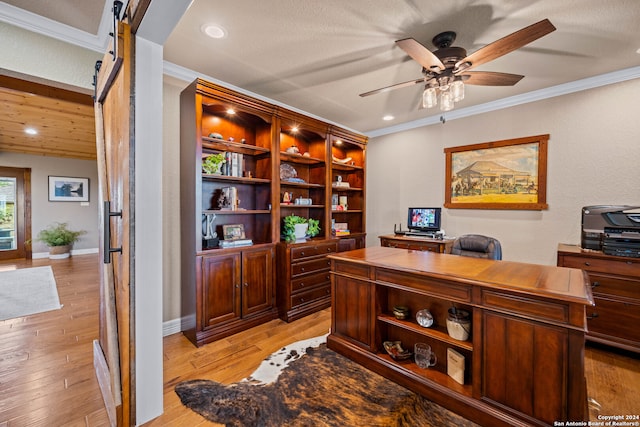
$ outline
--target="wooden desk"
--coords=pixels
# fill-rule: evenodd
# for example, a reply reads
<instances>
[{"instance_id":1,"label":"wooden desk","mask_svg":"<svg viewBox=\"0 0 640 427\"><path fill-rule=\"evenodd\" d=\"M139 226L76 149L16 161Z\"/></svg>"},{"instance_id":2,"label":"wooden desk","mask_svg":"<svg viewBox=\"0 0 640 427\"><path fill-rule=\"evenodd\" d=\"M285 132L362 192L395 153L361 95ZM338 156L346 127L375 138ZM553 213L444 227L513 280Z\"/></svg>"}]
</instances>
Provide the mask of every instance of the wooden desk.
<instances>
[{"instance_id":1,"label":"wooden desk","mask_svg":"<svg viewBox=\"0 0 640 427\"><path fill-rule=\"evenodd\" d=\"M443 240L416 236L394 235L384 235L380 237L381 246L432 252L445 253L450 253L453 245L454 239L447 239Z\"/></svg>"},{"instance_id":2,"label":"wooden desk","mask_svg":"<svg viewBox=\"0 0 640 427\"><path fill-rule=\"evenodd\" d=\"M640 353L640 330L638 326L640 322L640 258L633 258L607 255L599 251L585 250L576 245L558 244L557 265L567 267L577 268L585 270L589 276L596 306L587 308L588 332L586 339L588 340Z\"/></svg>"},{"instance_id":3,"label":"wooden desk","mask_svg":"<svg viewBox=\"0 0 640 427\"><path fill-rule=\"evenodd\" d=\"M586 322L584 309L592 304L591 288L584 272L578 269L473 258L429 252L410 251L385 247L373 247L331 255L332 309L332 326L327 346L374 371L483 426L537 426L550 425L559 420L587 420L584 354ZM382 342L400 340L404 348L411 350L416 342L427 342L436 353L438 361L434 368L420 369L412 360L395 361L383 350ZM459 341L449 336L446 329L447 310L453 305L471 312L471 338L467 341ZM447 351L450 347L465 356L465 381L461 385L447 375ZM415 312L428 307L435 319L434 327L423 328L414 320ZM412 316L406 320L398 320L391 314L395 304L408 306Z\"/></svg>"}]
</instances>

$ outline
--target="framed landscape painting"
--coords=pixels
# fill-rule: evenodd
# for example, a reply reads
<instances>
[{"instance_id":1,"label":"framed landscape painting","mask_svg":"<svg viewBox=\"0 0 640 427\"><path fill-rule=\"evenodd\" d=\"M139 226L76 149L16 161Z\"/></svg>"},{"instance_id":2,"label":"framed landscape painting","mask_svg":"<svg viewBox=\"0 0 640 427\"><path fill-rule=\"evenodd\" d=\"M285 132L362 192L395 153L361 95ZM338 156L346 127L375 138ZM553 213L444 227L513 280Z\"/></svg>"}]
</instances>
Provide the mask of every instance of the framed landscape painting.
<instances>
[{"instance_id":1,"label":"framed landscape painting","mask_svg":"<svg viewBox=\"0 0 640 427\"><path fill-rule=\"evenodd\" d=\"M48 187L49 201L62 201L85 202L89 202L89 178L80 178L56 176L48 176Z\"/></svg>"},{"instance_id":2,"label":"framed landscape painting","mask_svg":"<svg viewBox=\"0 0 640 427\"><path fill-rule=\"evenodd\" d=\"M445 207L464 209L494 209L541 210L549 208L546 201L547 146L549 134L522 138L482 143L473 145L445 148Z\"/></svg>"}]
</instances>

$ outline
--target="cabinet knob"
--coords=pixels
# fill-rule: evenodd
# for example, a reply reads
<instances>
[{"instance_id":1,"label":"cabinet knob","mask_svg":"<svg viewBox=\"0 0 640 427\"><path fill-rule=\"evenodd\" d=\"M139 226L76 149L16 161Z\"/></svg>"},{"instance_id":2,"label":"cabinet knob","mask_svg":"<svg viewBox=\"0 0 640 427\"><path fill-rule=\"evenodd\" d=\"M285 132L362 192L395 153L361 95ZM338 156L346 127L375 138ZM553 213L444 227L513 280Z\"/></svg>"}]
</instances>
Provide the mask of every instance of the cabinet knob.
<instances>
[{"instance_id":1,"label":"cabinet knob","mask_svg":"<svg viewBox=\"0 0 640 427\"><path fill-rule=\"evenodd\" d=\"M329 246L327 249L328 252L331 252L332 250L331 246L330 248Z\"/></svg>"},{"instance_id":2,"label":"cabinet knob","mask_svg":"<svg viewBox=\"0 0 640 427\"><path fill-rule=\"evenodd\" d=\"M633 265L634 264L633 261L626 261L626 264L629 265Z\"/></svg>"},{"instance_id":3,"label":"cabinet knob","mask_svg":"<svg viewBox=\"0 0 640 427\"><path fill-rule=\"evenodd\" d=\"M301 253L301 256L304 256L305 254L305 253L303 250Z\"/></svg>"},{"instance_id":4,"label":"cabinet knob","mask_svg":"<svg viewBox=\"0 0 640 427\"><path fill-rule=\"evenodd\" d=\"M301 271L304 272L305 270L305 268L303 267L301 267Z\"/></svg>"},{"instance_id":5,"label":"cabinet knob","mask_svg":"<svg viewBox=\"0 0 640 427\"><path fill-rule=\"evenodd\" d=\"M588 261L584 263L586 266L590 266L591 265L590 262L588 262Z\"/></svg>"},{"instance_id":6,"label":"cabinet knob","mask_svg":"<svg viewBox=\"0 0 640 427\"><path fill-rule=\"evenodd\" d=\"M597 282L593 282L591 286L593 288L599 287L600 285L600 283L596 281Z\"/></svg>"},{"instance_id":7,"label":"cabinet knob","mask_svg":"<svg viewBox=\"0 0 640 427\"><path fill-rule=\"evenodd\" d=\"M236 289L240 288L240 286L241 285L237 284L235 286Z\"/></svg>"},{"instance_id":8,"label":"cabinet knob","mask_svg":"<svg viewBox=\"0 0 640 427\"><path fill-rule=\"evenodd\" d=\"M595 312L591 314L592 315L587 316L587 320L592 320L599 317L599 314Z\"/></svg>"},{"instance_id":9,"label":"cabinet knob","mask_svg":"<svg viewBox=\"0 0 640 427\"><path fill-rule=\"evenodd\" d=\"M245 282L244 285L244 287L248 287L249 286L248 282Z\"/></svg>"},{"instance_id":10,"label":"cabinet knob","mask_svg":"<svg viewBox=\"0 0 640 427\"><path fill-rule=\"evenodd\" d=\"M305 285L302 281L300 284L300 287L304 287Z\"/></svg>"}]
</instances>

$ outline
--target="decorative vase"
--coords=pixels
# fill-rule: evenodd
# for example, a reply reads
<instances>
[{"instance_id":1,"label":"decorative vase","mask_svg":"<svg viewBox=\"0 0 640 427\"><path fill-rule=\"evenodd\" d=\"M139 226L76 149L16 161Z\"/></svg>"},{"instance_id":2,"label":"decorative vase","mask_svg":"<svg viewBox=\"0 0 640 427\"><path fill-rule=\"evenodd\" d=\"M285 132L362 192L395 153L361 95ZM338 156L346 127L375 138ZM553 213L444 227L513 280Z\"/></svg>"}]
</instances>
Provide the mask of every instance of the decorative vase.
<instances>
[{"instance_id":1,"label":"decorative vase","mask_svg":"<svg viewBox=\"0 0 640 427\"><path fill-rule=\"evenodd\" d=\"M301 224L295 224L294 227L294 235L296 239L296 241L305 240L308 227L308 223L303 223Z\"/></svg>"},{"instance_id":2,"label":"decorative vase","mask_svg":"<svg viewBox=\"0 0 640 427\"><path fill-rule=\"evenodd\" d=\"M69 258L70 255L71 245L64 245L62 246L53 246L49 247L49 258L52 259L64 259Z\"/></svg>"}]
</instances>

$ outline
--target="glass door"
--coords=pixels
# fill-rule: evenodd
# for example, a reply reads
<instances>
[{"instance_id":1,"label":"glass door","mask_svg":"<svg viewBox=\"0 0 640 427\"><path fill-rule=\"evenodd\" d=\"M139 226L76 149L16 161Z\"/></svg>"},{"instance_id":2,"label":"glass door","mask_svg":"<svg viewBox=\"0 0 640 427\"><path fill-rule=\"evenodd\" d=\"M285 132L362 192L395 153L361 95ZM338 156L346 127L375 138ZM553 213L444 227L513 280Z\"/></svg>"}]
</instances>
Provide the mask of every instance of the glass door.
<instances>
[{"instance_id":1,"label":"glass door","mask_svg":"<svg viewBox=\"0 0 640 427\"><path fill-rule=\"evenodd\" d=\"M27 252L30 258L31 251L27 251L25 247L25 241L30 239L30 227L27 226L26 218L30 218L30 213L25 208L31 204L25 202L29 197L28 185L24 185L30 182L30 169L0 167L0 260L23 258L27 258Z\"/></svg>"}]
</instances>

